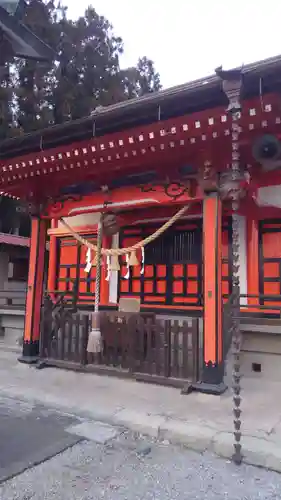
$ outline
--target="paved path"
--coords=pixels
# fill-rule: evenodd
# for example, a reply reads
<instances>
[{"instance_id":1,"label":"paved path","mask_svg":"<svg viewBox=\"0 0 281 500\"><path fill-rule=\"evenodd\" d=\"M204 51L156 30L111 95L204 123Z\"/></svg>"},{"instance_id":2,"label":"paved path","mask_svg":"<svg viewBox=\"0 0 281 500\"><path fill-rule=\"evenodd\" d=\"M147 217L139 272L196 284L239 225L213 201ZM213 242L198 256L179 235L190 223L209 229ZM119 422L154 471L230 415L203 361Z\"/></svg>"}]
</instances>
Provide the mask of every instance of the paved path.
<instances>
[{"instance_id":1,"label":"paved path","mask_svg":"<svg viewBox=\"0 0 281 500\"><path fill-rule=\"evenodd\" d=\"M32 465L37 464L69 447L81 440L81 437L66 432L65 429L78 422L77 418L65 415L59 412L48 409L40 405L33 405L17 399L2 396L0 399L0 482L24 470Z\"/></svg>"},{"instance_id":2,"label":"paved path","mask_svg":"<svg viewBox=\"0 0 281 500\"><path fill-rule=\"evenodd\" d=\"M1 351L0 356L0 394L11 397L24 398L30 402L37 401L70 412L117 425L121 425L135 431L176 444L180 443L199 451L209 450L223 457L231 457L233 450L233 427L232 399L230 391L219 398L196 393L183 397L179 390L138 383L130 380L120 380L115 378L48 368L40 370L18 363L14 353L5 353ZM281 411L280 384L258 380L242 380L243 391L242 395L243 449L245 462L269 468L281 472Z\"/></svg>"},{"instance_id":3,"label":"paved path","mask_svg":"<svg viewBox=\"0 0 281 500\"><path fill-rule=\"evenodd\" d=\"M244 465L236 467L231 463L215 457L208 453L200 454L184 449L154 442L150 439L141 439L128 432L120 433L120 430L108 427L108 433L113 432L114 436L104 444L96 443L95 439L101 437L101 425L88 421L87 435L91 435L91 439L80 443L67 451L7 482L0 487L0 498L7 500L180 500L243 500L277 500L281 498L281 483L279 474Z\"/></svg>"}]
</instances>

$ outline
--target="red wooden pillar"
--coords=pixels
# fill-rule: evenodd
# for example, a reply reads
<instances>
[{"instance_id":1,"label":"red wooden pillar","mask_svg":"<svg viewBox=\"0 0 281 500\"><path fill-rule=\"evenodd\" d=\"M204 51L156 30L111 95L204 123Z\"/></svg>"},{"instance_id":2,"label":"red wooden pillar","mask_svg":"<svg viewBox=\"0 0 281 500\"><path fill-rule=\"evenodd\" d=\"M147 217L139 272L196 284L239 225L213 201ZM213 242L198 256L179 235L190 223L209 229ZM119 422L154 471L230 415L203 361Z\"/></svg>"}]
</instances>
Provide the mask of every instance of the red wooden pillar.
<instances>
[{"instance_id":1,"label":"red wooden pillar","mask_svg":"<svg viewBox=\"0 0 281 500\"><path fill-rule=\"evenodd\" d=\"M57 280L56 271L56 267L58 254L57 243L57 237L53 235L50 236L49 251L48 274L47 289L50 291L54 291L56 288L56 278ZM53 219L51 222L51 228L54 229L57 227L57 222ZM50 296L53 300L54 294L51 293Z\"/></svg>"},{"instance_id":2,"label":"red wooden pillar","mask_svg":"<svg viewBox=\"0 0 281 500\"><path fill-rule=\"evenodd\" d=\"M201 389L202 391L214 394L220 394L225 391L226 387L223 382L224 374L223 345L222 310L222 204L217 193L212 193L204 199L203 216L203 261L204 297L203 330L204 334L203 351L204 355L203 374Z\"/></svg>"},{"instance_id":3,"label":"red wooden pillar","mask_svg":"<svg viewBox=\"0 0 281 500\"><path fill-rule=\"evenodd\" d=\"M24 332L23 351L22 356L19 360L23 362L30 363L36 362L39 352L40 326L41 309L43 288L44 270L44 266L46 250L46 244L47 226L46 221L38 218L32 218L31 229L31 236L28 279L28 284L26 301L25 322Z\"/></svg>"},{"instance_id":4,"label":"red wooden pillar","mask_svg":"<svg viewBox=\"0 0 281 500\"><path fill-rule=\"evenodd\" d=\"M247 291L248 295L259 295L259 239L258 220L251 216L248 216L247 221ZM248 305L259 305L259 297L248 297Z\"/></svg>"}]
</instances>

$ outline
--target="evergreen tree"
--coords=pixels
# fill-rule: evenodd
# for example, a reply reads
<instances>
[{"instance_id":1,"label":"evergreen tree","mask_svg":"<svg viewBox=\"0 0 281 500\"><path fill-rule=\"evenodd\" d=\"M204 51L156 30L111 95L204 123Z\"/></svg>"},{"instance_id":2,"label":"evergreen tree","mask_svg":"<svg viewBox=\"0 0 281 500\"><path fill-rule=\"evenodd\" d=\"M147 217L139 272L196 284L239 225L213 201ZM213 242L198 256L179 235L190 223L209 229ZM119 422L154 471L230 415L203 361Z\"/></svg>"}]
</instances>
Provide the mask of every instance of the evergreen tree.
<instances>
[{"instance_id":1,"label":"evergreen tree","mask_svg":"<svg viewBox=\"0 0 281 500\"><path fill-rule=\"evenodd\" d=\"M12 135L13 125L13 96L12 65L14 59L11 46L7 40L3 36L0 41L1 45L0 62L0 141Z\"/></svg>"},{"instance_id":2,"label":"evergreen tree","mask_svg":"<svg viewBox=\"0 0 281 500\"><path fill-rule=\"evenodd\" d=\"M47 126L52 123L53 119L52 113L46 101L46 95L53 90L50 86L50 77L55 60L43 64L32 60L20 60L16 62L16 69L17 79L15 91L17 98L17 119L18 127L25 132L29 132ZM49 45L55 48L59 42L60 38L60 18L65 15L65 9L59 4L56 6L53 0L46 2L39 0L30 0L26 8L23 22L41 39Z\"/></svg>"},{"instance_id":3,"label":"evergreen tree","mask_svg":"<svg viewBox=\"0 0 281 500\"><path fill-rule=\"evenodd\" d=\"M0 140L13 135L26 133L55 124L89 115L99 106L105 106L161 89L159 74L155 70L153 62L146 57L140 58L136 66L121 71L119 61L124 49L122 39L114 34L112 25L92 7L88 8L83 16L74 21L67 17L67 10L61 3L54 0L28 0L25 10L23 22L40 38L55 49L54 60L43 64L35 61L15 60L9 46L3 51L1 65L3 70L0 76Z\"/></svg>"},{"instance_id":4,"label":"evergreen tree","mask_svg":"<svg viewBox=\"0 0 281 500\"><path fill-rule=\"evenodd\" d=\"M126 99L142 95L161 89L159 74L155 71L153 62L145 57L139 59L137 66L126 70L120 70L119 59L123 51L123 42L121 38L114 35L112 26L107 19L97 13L94 8L89 7L82 16L75 21L67 18L66 9L60 4L55 5L54 0L47 3L42 0L30 0L25 17L25 23L41 38L56 49L57 59L46 66L32 61L19 62L17 66L18 78L16 89L18 107L17 112L18 127L26 132L53 124L88 116L97 106L106 106Z\"/></svg>"}]
</instances>

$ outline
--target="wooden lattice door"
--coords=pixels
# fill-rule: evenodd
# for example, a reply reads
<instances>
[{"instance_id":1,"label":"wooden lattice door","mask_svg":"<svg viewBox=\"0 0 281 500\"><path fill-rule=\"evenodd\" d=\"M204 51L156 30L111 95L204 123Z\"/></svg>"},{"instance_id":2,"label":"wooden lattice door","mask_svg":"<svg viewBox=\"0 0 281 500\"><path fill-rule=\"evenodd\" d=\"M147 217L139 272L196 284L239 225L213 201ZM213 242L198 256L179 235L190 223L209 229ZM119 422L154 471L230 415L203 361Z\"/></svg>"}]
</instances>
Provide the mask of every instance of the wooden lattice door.
<instances>
[{"instance_id":1,"label":"wooden lattice door","mask_svg":"<svg viewBox=\"0 0 281 500\"><path fill-rule=\"evenodd\" d=\"M259 286L260 294L264 296L261 300L261 304L271 304L276 306L280 306L281 300L281 219L261 221L259 227Z\"/></svg>"},{"instance_id":2,"label":"wooden lattice door","mask_svg":"<svg viewBox=\"0 0 281 500\"><path fill-rule=\"evenodd\" d=\"M57 290L64 292L69 300L72 298L73 290L77 295L77 302L81 304L93 303L95 294L95 278L96 270L94 266L88 274L85 273L86 253L86 247L81 245L74 239L70 237L61 237L63 238L58 238L57 247ZM96 237L93 235L86 235L86 239L96 244Z\"/></svg>"},{"instance_id":3,"label":"wooden lattice door","mask_svg":"<svg viewBox=\"0 0 281 500\"><path fill-rule=\"evenodd\" d=\"M195 221L175 227L169 230L163 235L146 247L144 273L140 274L140 266L132 267L130 271L130 277L126 281L125 276L127 272L125 258L122 263L119 285L119 297L140 297L142 304L152 306L173 306L177 307L190 306L197 306L201 304L202 294L202 226L201 221ZM145 226L146 227L124 228L121 237L121 247L129 246L151 234L157 228Z\"/></svg>"}]
</instances>

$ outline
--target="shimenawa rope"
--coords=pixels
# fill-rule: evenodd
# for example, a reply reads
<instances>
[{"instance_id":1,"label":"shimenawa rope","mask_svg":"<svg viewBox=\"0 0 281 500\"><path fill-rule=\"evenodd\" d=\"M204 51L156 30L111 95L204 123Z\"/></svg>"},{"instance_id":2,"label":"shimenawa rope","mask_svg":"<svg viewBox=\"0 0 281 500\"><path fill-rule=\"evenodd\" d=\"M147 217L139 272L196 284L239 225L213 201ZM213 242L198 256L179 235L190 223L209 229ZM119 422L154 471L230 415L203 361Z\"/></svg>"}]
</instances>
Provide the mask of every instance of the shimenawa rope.
<instances>
[{"instance_id":1,"label":"shimenawa rope","mask_svg":"<svg viewBox=\"0 0 281 500\"><path fill-rule=\"evenodd\" d=\"M157 230L152 234L143 240L130 247L125 248L109 249L101 248L101 254L107 256L119 256L128 254L137 250L144 247L153 241L168 229L176 222L187 212L191 205L190 204L181 209L163 225ZM75 239L83 245L95 252L98 250L97 246L93 244L87 240L79 234L62 218L60 218L60 221L63 225L72 235Z\"/></svg>"}]
</instances>

